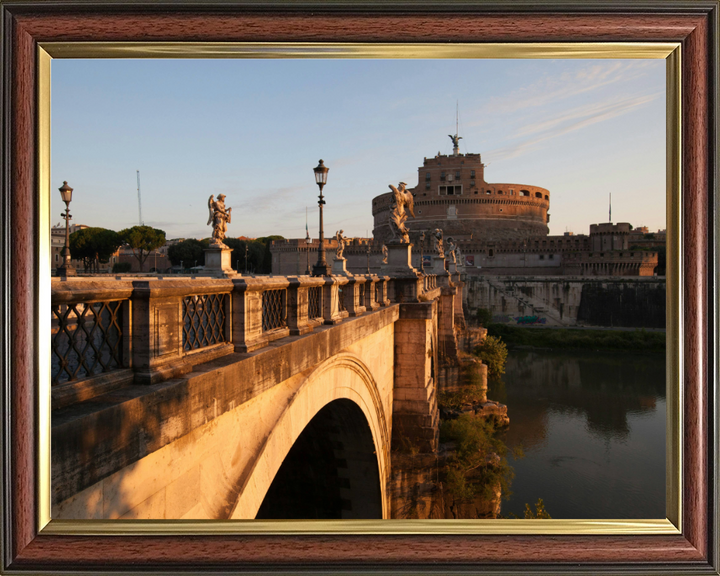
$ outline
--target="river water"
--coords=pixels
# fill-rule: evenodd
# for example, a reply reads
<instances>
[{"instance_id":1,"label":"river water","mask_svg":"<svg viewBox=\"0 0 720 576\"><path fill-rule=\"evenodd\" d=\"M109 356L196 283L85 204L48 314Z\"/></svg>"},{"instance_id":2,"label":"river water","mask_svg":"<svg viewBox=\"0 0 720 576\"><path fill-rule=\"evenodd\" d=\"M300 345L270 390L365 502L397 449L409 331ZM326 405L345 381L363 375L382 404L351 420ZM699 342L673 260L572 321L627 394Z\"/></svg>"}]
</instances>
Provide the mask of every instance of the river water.
<instances>
[{"instance_id":1,"label":"river water","mask_svg":"<svg viewBox=\"0 0 720 576\"><path fill-rule=\"evenodd\" d=\"M526 503L534 504L541 497L549 514L557 519L616 519L665 518L665 354L602 352L528 351L510 350L503 383L491 383L488 396L507 405L511 424L503 436L510 450L508 460L515 470L510 500L502 502L502 515L513 513L522 518ZM521 445L525 456L516 460L512 455L512 448Z\"/></svg>"}]
</instances>

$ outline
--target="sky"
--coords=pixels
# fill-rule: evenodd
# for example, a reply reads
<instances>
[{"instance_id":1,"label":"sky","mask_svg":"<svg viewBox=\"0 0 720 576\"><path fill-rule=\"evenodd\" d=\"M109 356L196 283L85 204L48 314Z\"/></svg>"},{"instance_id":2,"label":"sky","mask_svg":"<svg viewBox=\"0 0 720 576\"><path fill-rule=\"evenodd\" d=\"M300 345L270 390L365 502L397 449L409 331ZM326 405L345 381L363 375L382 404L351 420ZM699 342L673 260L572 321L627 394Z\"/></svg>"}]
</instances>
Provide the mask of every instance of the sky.
<instances>
[{"instance_id":1,"label":"sky","mask_svg":"<svg viewBox=\"0 0 720 576\"><path fill-rule=\"evenodd\" d=\"M167 238L209 237L207 197L223 193L233 213L227 236L257 237L277 234L290 238L305 237L306 214L311 237L318 238L317 189L312 171L321 157L329 169L324 210L326 238L342 227L349 238L372 235L371 199L401 181L415 187L424 157L453 153L449 134L455 134L457 106L461 153L480 153L485 164L485 181L534 185L550 190L550 234L587 233L590 224L608 221L608 199L612 192L612 221L648 227L652 231L665 228L665 66L664 60L373 60L345 59L99 60L58 59L52 62L51 170L53 226L64 208L57 190L65 180L74 190L71 208L73 223L119 230L139 224L136 170L140 171L143 223L166 231Z\"/></svg>"}]
</instances>

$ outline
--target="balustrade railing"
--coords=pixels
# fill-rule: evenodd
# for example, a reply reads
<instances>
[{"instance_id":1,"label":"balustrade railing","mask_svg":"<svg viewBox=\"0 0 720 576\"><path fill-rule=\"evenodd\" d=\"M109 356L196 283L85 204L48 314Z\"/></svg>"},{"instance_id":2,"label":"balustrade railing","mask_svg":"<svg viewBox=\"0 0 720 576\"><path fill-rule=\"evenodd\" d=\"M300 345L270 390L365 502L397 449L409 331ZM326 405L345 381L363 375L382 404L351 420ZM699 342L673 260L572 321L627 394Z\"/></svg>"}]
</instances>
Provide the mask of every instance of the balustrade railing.
<instances>
[{"instance_id":1,"label":"balustrade railing","mask_svg":"<svg viewBox=\"0 0 720 576\"><path fill-rule=\"evenodd\" d=\"M193 278L125 279L79 278L52 282L52 303L51 372L54 407L89 398L129 383L154 383L188 373L193 366L233 352L247 353L258 349L277 339L311 332L320 324L335 324L350 316L358 316L394 302L408 301L407 297L397 298L396 279L371 275L350 277L240 277L232 279ZM434 277L425 279L426 287L434 286Z\"/></svg>"},{"instance_id":2,"label":"balustrade railing","mask_svg":"<svg viewBox=\"0 0 720 576\"><path fill-rule=\"evenodd\" d=\"M263 331L269 331L281 328L287 327L287 289L276 289L274 290L267 290L262 293L262 327Z\"/></svg>"},{"instance_id":3,"label":"balustrade railing","mask_svg":"<svg viewBox=\"0 0 720 576\"><path fill-rule=\"evenodd\" d=\"M227 294L206 294L204 295L191 295L184 298L182 302L183 314L183 331L182 342L184 351L188 351L206 347L226 342L225 328L226 320L225 314Z\"/></svg>"},{"instance_id":4,"label":"balustrade railing","mask_svg":"<svg viewBox=\"0 0 720 576\"><path fill-rule=\"evenodd\" d=\"M322 302L322 286L311 286L308 290L308 318L311 320L322 318L323 313Z\"/></svg>"},{"instance_id":5,"label":"balustrade railing","mask_svg":"<svg viewBox=\"0 0 720 576\"><path fill-rule=\"evenodd\" d=\"M84 303L52 304L51 375L51 385L57 385L111 371L123 366L123 348L122 344L123 328L123 311L126 300L116 300Z\"/></svg>"},{"instance_id":6,"label":"balustrade railing","mask_svg":"<svg viewBox=\"0 0 720 576\"><path fill-rule=\"evenodd\" d=\"M424 287L425 291L429 291L434 290L437 286L437 274L424 274Z\"/></svg>"}]
</instances>

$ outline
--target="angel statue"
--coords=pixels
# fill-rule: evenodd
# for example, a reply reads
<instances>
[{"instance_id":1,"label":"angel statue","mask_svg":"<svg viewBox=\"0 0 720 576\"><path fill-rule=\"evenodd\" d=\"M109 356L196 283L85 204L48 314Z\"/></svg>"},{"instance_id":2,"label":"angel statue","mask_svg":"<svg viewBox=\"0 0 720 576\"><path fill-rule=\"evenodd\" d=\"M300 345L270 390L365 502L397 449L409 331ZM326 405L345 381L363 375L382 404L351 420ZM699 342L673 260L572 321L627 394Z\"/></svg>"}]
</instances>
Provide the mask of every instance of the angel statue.
<instances>
[{"instance_id":1,"label":"angel statue","mask_svg":"<svg viewBox=\"0 0 720 576\"><path fill-rule=\"evenodd\" d=\"M225 237L228 223L231 223L231 214L232 208L226 208L224 203L225 195L220 193L215 202L214 195L210 196L208 201L209 217L207 225L213 225L213 231L212 236L213 240L213 244L223 245L222 241Z\"/></svg>"},{"instance_id":2,"label":"angel statue","mask_svg":"<svg viewBox=\"0 0 720 576\"><path fill-rule=\"evenodd\" d=\"M349 243L350 240L347 237L343 236L343 229L336 231L335 237L337 241L336 256L337 260L343 259L343 254L345 245Z\"/></svg>"},{"instance_id":3,"label":"angel statue","mask_svg":"<svg viewBox=\"0 0 720 576\"><path fill-rule=\"evenodd\" d=\"M434 233L435 241L434 248L436 252L439 257L444 257L443 240L443 231L440 229L435 229Z\"/></svg>"},{"instance_id":4,"label":"angel statue","mask_svg":"<svg viewBox=\"0 0 720 576\"><path fill-rule=\"evenodd\" d=\"M457 259L456 246L454 242L453 238L449 237L447 240L448 247L445 253L445 258L452 263L457 264Z\"/></svg>"},{"instance_id":5,"label":"angel statue","mask_svg":"<svg viewBox=\"0 0 720 576\"><path fill-rule=\"evenodd\" d=\"M459 140L463 138L462 137L457 135L448 135L450 138L452 140L454 149L457 149L459 146Z\"/></svg>"},{"instance_id":6,"label":"angel statue","mask_svg":"<svg viewBox=\"0 0 720 576\"><path fill-rule=\"evenodd\" d=\"M382 263L387 265L388 261L388 249L386 245L384 243L381 250L383 257Z\"/></svg>"},{"instance_id":7,"label":"angel statue","mask_svg":"<svg viewBox=\"0 0 720 576\"><path fill-rule=\"evenodd\" d=\"M393 197L391 205L390 223L390 227L393 234L393 239L402 243L409 243L409 231L405 224L408 217L406 209L414 219L414 199L412 194L405 189L406 185L404 182L400 182L397 189L394 185L389 185L393 192Z\"/></svg>"},{"instance_id":8,"label":"angel statue","mask_svg":"<svg viewBox=\"0 0 720 576\"><path fill-rule=\"evenodd\" d=\"M464 265L464 261L459 245L456 245L455 249L456 261L457 265L464 268L465 264Z\"/></svg>"}]
</instances>

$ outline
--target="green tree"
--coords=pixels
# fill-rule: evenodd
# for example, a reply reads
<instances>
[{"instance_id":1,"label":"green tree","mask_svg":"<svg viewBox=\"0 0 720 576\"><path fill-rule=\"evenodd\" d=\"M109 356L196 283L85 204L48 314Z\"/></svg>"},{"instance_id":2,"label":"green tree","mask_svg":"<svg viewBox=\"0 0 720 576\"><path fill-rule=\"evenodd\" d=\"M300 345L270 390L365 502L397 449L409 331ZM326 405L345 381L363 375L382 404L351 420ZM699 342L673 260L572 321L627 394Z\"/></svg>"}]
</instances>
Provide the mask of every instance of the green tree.
<instances>
[{"instance_id":1,"label":"green tree","mask_svg":"<svg viewBox=\"0 0 720 576\"><path fill-rule=\"evenodd\" d=\"M113 265L112 272L113 274L130 272L132 267L130 262L117 262Z\"/></svg>"},{"instance_id":2,"label":"green tree","mask_svg":"<svg viewBox=\"0 0 720 576\"><path fill-rule=\"evenodd\" d=\"M507 358L507 346L499 337L491 336L486 336L483 343L476 347L474 353L488 366L488 379L498 379L505 371L505 366Z\"/></svg>"},{"instance_id":3,"label":"green tree","mask_svg":"<svg viewBox=\"0 0 720 576\"><path fill-rule=\"evenodd\" d=\"M205 261L205 254L204 250L210 245L208 240L187 239L172 245L168 247L168 257L173 265L180 265L182 261L185 268L193 267L197 261L197 265L204 265Z\"/></svg>"},{"instance_id":4,"label":"green tree","mask_svg":"<svg viewBox=\"0 0 720 576\"><path fill-rule=\"evenodd\" d=\"M273 241L280 240L285 240L284 236L274 235L258 238L255 240L261 244L263 249L262 256L262 260L258 268L258 272L264 274L270 274L272 271L272 255L270 251L270 247Z\"/></svg>"},{"instance_id":5,"label":"green tree","mask_svg":"<svg viewBox=\"0 0 720 576\"><path fill-rule=\"evenodd\" d=\"M528 503L525 504L524 519L550 519L551 517L545 508L544 503L542 498L539 498L535 506L535 511L533 511Z\"/></svg>"},{"instance_id":6,"label":"green tree","mask_svg":"<svg viewBox=\"0 0 720 576\"><path fill-rule=\"evenodd\" d=\"M232 249L231 260L233 267L239 267L239 272L244 272L245 268L245 249L247 244L247 268L249 272L256 273L271 273L271 259L270 266L266 265L266 260L268 260L269 251L262 239L248 240L241 240L234 238L226 238L222 241Z\"/></svg>"},{"instance_id":7,"label":"green tree","mask_svg":"<svg viewBox=\"0 0 720 576\"><path fill-rule=\"evenodd\" d=\"M123 242L119 234L112 230L96 227L92 227L79 230L71 234L69 239L70 245L71 257L75 259L79 259L83 260L85 270L98 271L100 261L106 263L122 244Z\"/></svg>"},{"instance_id":8,"label":"green tree","mask_svg":"<svg viewBox=\"0 0 720 576\"><path fill-rule=\"evenodd\" d=\"M130 246L139 263L141 273L145 262L152 251L165 245L166 240L166 236L164 231L147 226L134 226L131 228L125 229L120 231L120 235L124 243Z\"/></svg>"},{"instance_id":9,"label":"green tree","mask_svg":"<svg viewBox=\"0 0 720 576\"><path fill-rule=\"evenodd\" d=\"M492 313L490 310L483 308L479 308L476 312L476 317L480 325L484 327L488 326L492 320Z\"/></svg>"}]
</instances>

